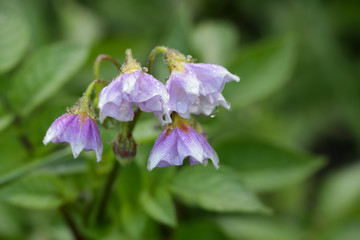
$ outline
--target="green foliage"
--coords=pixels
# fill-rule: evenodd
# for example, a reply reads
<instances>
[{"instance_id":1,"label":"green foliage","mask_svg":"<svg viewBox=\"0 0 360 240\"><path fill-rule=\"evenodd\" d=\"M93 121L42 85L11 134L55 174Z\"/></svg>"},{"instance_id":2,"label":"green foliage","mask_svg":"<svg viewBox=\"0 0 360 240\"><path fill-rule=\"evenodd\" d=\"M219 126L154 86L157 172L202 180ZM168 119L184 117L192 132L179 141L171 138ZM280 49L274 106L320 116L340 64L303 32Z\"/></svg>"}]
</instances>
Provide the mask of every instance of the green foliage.
<instances>
[{"instance_id":1,"label":"green foliage","mask_svg":"<svg viewBox=\"0 0 360 240\"><path fill-rule=\"evenodd\" d=\"M172 185L172 191L182 200L187 203L197 205L205 209L214 211L223 212L269 212L269 209L264 206L244 185L237 174L233 170L229 169L225 166L221 166L219 170L214 169L211 165L205 168L201 166L182 169L175 179Z\"/></svg>"},{"instance_id":2,"label":"green foliage","mask_svg":"<svg viewBox=\"0 0 360 240\"><path fill-rule=\"evenodd\" d=\"M237 59L230 64L232 72L239 73L241 84L232 83L231 88L230 86L225 89L224 94L232 104L233 109L244 106L266 97L283 86L290 78L295 64L295 54L294 37L291 35L286 35L275 39L268 40L251 47L240 54Z\"/></svg>"},{"instance_id":3,"label":"green foliage","mask_svg":"<svg viewBox=\"0 0 360 240\"><path fill-rule=\"evenodd\" d=\"M14 108L22 115L27 115L39 105L45 101L55 93L78 70L84 62L87 56L87 48L80 44L68 42L64 43L58 43L41 49L28 59L14 77L11 90L10 91L10 98Z\"/></svg>"},{"instance_id":4,"label":"green foliage","mask_svg":"<svg viewBox=\"0 0 360 240\"><path fill-rule=\"evenodd\" d=\"M175 207L173 201L169 192L163 189L159 189L154 193L152 194L146 191L143 192L140 197L140 203L147 214L152 217L156 220L164 224L168 225L172 227L176 226L176 218Z\"/></svg>"},{"instance_id":5,"label":"green foliage","mask_svg":"<svg viewBox=\"0 0 360 240\"><path fill-rule=\"evenodd\" d=\"M64 204L67 200L64 195L64 187L61 181L56 177L52 175L30 175L23 178L10 185L7 186L0 189L0 199L12 204L16 205L20 207L38 209L54 209Z\"/></svg>"},{"instance_id":6,"label":"green foliage","mask_svg":"<svg viewBox=\"0 0 360 240\"><path fill-rule=\"evenodd\" d=\"M321 167L323 166L323 161L320 159L298 151L287 149L271 142L254 138L245 137L243 138L233 139L229 138L216 147L219 155L220 159L224 159L223 163L237 170L241 178L252 190L261 192L266 191L272 191L299 183L306 179Z\"/></svg>"},{"instance_id":7,"label":"green foliage","mask_svg":"<svg viewBox=\"0 0 360 240\"><path fill-rule=\"evenodd\" d=\"M0 3L0 26L1 24L0 33L0 74L5 72L9 70L15 66L21 59L25 53L27 48L29 45L29 33L30 29L21 11L15 2L11 1L1 0Z\"/></svg>"},{"instance_id":8,"label":"green foliage","mask_svg":"<svg viewBox=\"0 0 360 240\"><path fill-rule=\"evenodd\" d=\"M101 1L57 0L8 1L0 0L0 239L70 239L78 234L77 239L182 240L220 239L275 240L349 240L360 239L360 185L359 148L360 144L359 77L360 56L358 49L360 22L359 1L262 1L214 1L138 0L128 1L106 0ZM213 166L185 166L153 169L150 173L146 168L147 160L154 142L164 127L151 113L142 113L133 132L134 139L138 143L136 159L118 170L105 207L99 218L99 207L113 164L112 142L121 128L121 123L100 128L104 149L102 161L97 163L93 152L83 152L75 160L67 143L42 145L42 140L50 124L76 102L93 78L93 62L99 54L109 54L123 63L125 50L130 47L144 68L150 51L156 45L165 45L190 55L202 62L222 65L241 78L240 83L230 82L225 85L223 95L231 105L233 111L227 111L220 107L213 113L217 117L194 116L206 131L210 142L220 158L220 169L216 170ZM164 83L170 72L159 55L154 62L153 75ZM109 61L101 66L101 78L110 81L120 73ZM63 216L65 207L69 214L70 221Z\"/></svg>"},{"instance_id":9,"label":"green foliage","mask_svg":"<svg viewBox=\"0 0 360 240\"><path fill-rule=\"evenodd\" d=\"M345 219L350 216L351 217L352 213L355 212L358 207L358 203L360 199L360 164L356 163L343 169L340 169L328 176L326 180L323 184L320 192L318 202L317 201L318 206L316 214L316 220L319 225L326 226L329 224L333 224Z\"/></svg>"},{"instance_id":10,"label":"green foliage","mask_svg":"<svg viewBox=\"0 0 360 240\"><path fill-rule=\"evenodd\" d=\"M246 239L269 240L284 240L293 239L291 240L303 239L300 230L295 228L289 224L273 217L253 216L224 216L220 217L216 220L219 226L226 235L232 239Z\"/></svg>"}]
</instances>

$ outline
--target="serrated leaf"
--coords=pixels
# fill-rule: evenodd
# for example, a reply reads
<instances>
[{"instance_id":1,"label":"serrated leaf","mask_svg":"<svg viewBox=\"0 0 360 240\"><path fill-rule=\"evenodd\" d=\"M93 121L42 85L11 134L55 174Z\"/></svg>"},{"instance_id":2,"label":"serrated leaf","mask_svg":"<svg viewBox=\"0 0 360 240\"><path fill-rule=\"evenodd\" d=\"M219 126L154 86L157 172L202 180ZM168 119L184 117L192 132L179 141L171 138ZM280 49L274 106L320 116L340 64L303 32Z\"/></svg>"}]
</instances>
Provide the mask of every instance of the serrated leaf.
<instances>
[{"instance_id":1,"label":"serrated leaf","mask_svg":"<svg viewBox=\"0 0 360 240\"><path fill-rule=\"evenodd\" d=\"M219 226L226 235L232 239L262 240L290 240L303 239L299 230L290 225L285 222L275 218L276 217L254 216L223 216L225 217L220 217L216 220Z\"/></svg>"},{"instance_id":2,"label":"serrated leaf","mask_svg":"<svg viewBox=\"0 0 360 240\"><path fill-rule=\"evenodd\" d=\"M144 210L149 216L158 221L169 226L174 227L176 224L176 218L175 207L172 199L170 194L164 189L160 188L152 194L147 191L142 192L140 199L140 203Z\"/></svg>"},{"instance_id":3,"label":"serrated leaf","mask_svg":"<svg viewBox=\"0 0 360 240\"><path fill-rule=\"evenodd\" d=\"M290 78L294 68L295 62L295 55L294 38L291 36L286 36L281 38L273 39L260 43L249 48L243 52L241 52L239 56L229 68L232 73L241 77L240 83L231 82L224 90L224 95L231 104L234 109L238 107L247 105L258 100L263 99L283 86Z\"/></svg>"},{"instance_id":4,"label":"serrated leaf","mask_svg":"<svg viewBox=\"0 0 360 240\"><path fill-rule=\"evenodd\" d=\"M9 70L16 65L24 54L29 44L29 28L27 24L26 20L19 10L15 5L15 2L12 1L0 0L0 65L0 74Z\"/></svg>"},{"instance_id":5,"label":"serrated leaf","mask_svg":"<svg viewBox=\"0 0 360 240\"><path fill-rule=\"evenodd\" d=\"M35 108L42 103L58 90L65 82L69 80L74 73L82 66L87 57L88 49L81 44L68 42L61 43L57 43L38 50L34 55L29 58L17 73L14 78L12 87L10 90L10 99L13 106L21 115L27 115Z\"/></svg>"},{"instance_id":6,"label":"serrated leaf","mask_svg":"<svg viewBox=\"0 0 360 240\"><path fill-rule=\"evenodd\" d=\"M0 199L4 200L14 205L26 208L39 209L51 209L56 208L62 205L66 201L62 195L63 187L61 181L56 177L52 175L29 175L19 180L0 189Z\"/></svg>"},{"instance_id":7,"label":"serrated leaf","mask_svg":"<svg viewBox=\"0 0 360 240\"><path fill-rule=\"evenodd\" d=\"M257 198L257 197L248 190L238 176L238 174L225 166L221 166L219 170L217 170L211 166L206 167L202 166L192 166L181 170L175 178L172 184L172 191L182 200L186 203L199 206L205 209L220 212L260 212L265 213L270 211Z\"/></svg>"},{"instance_id":8,"label":"serrated leaf","mask_svg":"<svg viewBox=\"0 0 360 240\"><path fill-rule=\"evenodd\" d=\"M245 138L241 139L238 138L234 139L228 139L215 147L221 162L236 169L242 179L250 189L261 192L266 191L271 191L283 188L300 182L306 179L310 176L323 165L322 159L314 157L308 154L299 151L291 150L267 141L254 138Z\"/></svg>"}]
</instances>

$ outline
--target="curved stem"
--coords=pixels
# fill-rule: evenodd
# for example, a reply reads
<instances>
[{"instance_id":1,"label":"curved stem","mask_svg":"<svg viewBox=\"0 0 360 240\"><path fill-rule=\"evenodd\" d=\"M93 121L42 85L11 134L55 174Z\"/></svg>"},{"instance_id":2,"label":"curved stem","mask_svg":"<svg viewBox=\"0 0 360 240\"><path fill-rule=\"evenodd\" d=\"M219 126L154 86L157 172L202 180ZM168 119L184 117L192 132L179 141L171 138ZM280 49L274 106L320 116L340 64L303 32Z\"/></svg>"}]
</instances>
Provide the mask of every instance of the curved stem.
<instances>
[{"instance_id":1,"label":"curved stem","mask_svg":"<svg viewBox=\"0 0 360 240\"><path fill-rule=\"evenodd\" d=\"M160 53L164 53L163 54L169 49L167 47L163 46L158 46L154 48L151 52L148 59L148 73L150 74L152 71L152 65L156 55Z\"/></svg>"},{"instance_id":2,"label":"curved stem","mask_svg":"<svg viewBox=\"0 0 360 240\"><path fill-rule=\"evenodd\" d=\"M100 66L102 62L102 61L106 60L110 60L117 68L120 72L121 66L117 60L110 56L109 55L101 54L96 59L94 63L94 78L96 79L100 79Z\"/></svg>"},{"instance_id":3,"label":"curved stem","mask_svg":"<svg viewBox=\"0 0 360 240\"><path fill-rule=\"evenodd\" d=\"M83 95L84 97L89 98L92 92L92 91L96 84L102 83L106 84L110 83L108 81L99 79L95 79L97 80L92 81L88 86Z\"/></svg>"}]
</instances>

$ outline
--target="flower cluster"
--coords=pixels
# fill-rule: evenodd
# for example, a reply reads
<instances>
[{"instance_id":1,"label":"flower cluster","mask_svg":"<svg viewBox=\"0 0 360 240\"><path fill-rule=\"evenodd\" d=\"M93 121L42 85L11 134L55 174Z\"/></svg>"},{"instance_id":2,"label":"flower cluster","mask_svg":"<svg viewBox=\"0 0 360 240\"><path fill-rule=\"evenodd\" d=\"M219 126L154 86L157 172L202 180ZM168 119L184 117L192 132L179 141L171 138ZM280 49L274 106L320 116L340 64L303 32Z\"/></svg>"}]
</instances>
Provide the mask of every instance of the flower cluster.
<instances>
[{"instance_id":1,"label":"flower cluster","mask_svg":"<svg viewBox=\"0 0 360 240\"><path fill-rule=\"evenodd\" d=\"M126 51L126 59L120 70L120 74L99 92L98 99L99 119L102 124L108 116L122 122L129 122L134 121L134 111L152 112L160 120L163 125L167 124L166 128L159 136L155 143L148 160L148 169L151 170L156 167L163 167L183 164L184 159L188 158L191 165L200 163L206 165L209 158L213 163L215 167L219 168L219 159L216 153L207 141L204 132L199 133L197 128L189 121L192 114L201 114L210 115L217 106L222 106L227 109L231 108L221 93L226 83L230 81L239 81L240 79L221 66L213 64L194 63L191 57L186 57L177 51L163 47L154 48L152 53L163 52L170 72L166 85L159 81L144 68L134 59L130 50ZM99 83L96 79L88 88L75 107L54 121L47 132L44 140L44 144L51 142L66 142L70 143L75 159L82 150L88 151L93 149L96 153L97 160L100 161L103 149L98 126L95 120L95 113L91 105L90 97L94 86ZM121 149L114 147L115 154L121 152L122 156L130 154L132 158L136 153L136 145L128 128L121 133L115 142L122 142L121 146L131 146L130 149ZM155 56L150 54L149 63L150 69L152 61Z\"/></svg>"}]
</instances>

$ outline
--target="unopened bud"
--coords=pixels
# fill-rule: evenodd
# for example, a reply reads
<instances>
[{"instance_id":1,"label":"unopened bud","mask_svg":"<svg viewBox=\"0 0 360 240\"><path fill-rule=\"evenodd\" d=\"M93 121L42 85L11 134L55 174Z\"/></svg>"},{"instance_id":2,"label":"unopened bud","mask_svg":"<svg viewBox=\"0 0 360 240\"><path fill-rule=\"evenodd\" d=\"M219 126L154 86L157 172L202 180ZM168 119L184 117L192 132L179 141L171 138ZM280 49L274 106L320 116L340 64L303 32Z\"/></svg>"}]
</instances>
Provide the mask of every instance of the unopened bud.
<instances>
[{"instance_id":1,"label":"unopened bud","mask_svg":"<svg viewBox=\"0 0 360 240\"><path fill-rule=\"evenodd\" d=\"M131 162L136 155L136 143L132 136L131 132L127 131L126 133L121 132L116 138L113 145L113 150L114 154L121 164L126 164Z\"/></svg>"}]
</instances>

